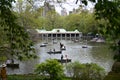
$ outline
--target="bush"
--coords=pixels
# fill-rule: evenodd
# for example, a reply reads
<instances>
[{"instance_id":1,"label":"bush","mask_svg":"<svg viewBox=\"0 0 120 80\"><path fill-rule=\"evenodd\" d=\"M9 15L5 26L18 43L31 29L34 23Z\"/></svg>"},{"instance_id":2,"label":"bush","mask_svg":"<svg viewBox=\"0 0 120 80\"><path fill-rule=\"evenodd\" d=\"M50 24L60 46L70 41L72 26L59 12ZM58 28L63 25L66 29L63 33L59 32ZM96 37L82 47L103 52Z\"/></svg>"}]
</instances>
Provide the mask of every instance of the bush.
<instances>
[{"instance_id":1,"label":"bush","mask_svg":"<svg viewBox=\"0 0 120 80\"><path fill-rule=\"evenodd\" d=\"M52 59L48 60L45 60L47 61L37 65L35 69L35 73L40 74L38 75L48 76L46 77L50 80L62 80L63 74L63 67L57 60Z\"/></svg>"},{"instance_id":2,"label":"bush","mask_svg":"<svg viewBox=\"0 0 120 80\"><path fill-rule=\"evenodd\" d=\"M103 80L104 76L105 76L105 72L103 68L102 68L96 64L92 63L88 64L90 63L82 64L78 62L75 62L70 64L65 68L67 69L67 73L71 76L73 80Z\"/></svg>"}]
</instances>

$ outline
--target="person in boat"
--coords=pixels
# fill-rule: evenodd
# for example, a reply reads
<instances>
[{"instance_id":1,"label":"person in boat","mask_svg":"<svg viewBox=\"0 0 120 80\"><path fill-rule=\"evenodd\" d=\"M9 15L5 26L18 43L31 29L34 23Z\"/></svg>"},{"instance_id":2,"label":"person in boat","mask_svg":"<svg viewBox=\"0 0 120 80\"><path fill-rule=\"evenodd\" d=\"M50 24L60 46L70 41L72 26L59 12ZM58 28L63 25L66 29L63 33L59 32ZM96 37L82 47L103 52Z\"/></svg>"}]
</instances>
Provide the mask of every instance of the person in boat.
<instances>
[{"instance_id":1,"label":"person in boat","mask_svg":"<svg viewBox=\"0 0 120 80\"><path fill-rule=\"evenodd\" d=\"M55 52L55 49L52 50Z\"/></svg>"},{"instance_id":2,"label":"person in boat","mask_svg":"<svg viewBox=\"0 0 120 80\"><path fill-rule=\"evenodd\" d=\"M61 63L63 63L63 55L61 55Z\"/></svg>"},{"instance_id":3,"label":"person in boat","mask_svg":"<svg viewBox=\"0 0 120 80\"><path fill-rule=\"evenodd\" d=\"M7 80L7 76L6 69L6 64L4 64L3 63L2 68L0 72L1 80Z\"/></svg>"},{"instance_id":4,"label":"person in boat","mask_svg":"<svg viewBox=\"0 0 120 80\"><path fill-rule=\"evenodd\" d=\"M65 46L62 46L62 49L66 49Z\"/></svg>"},{"instance_id":5,"label":"person in boat","mask_svg":"<svg viewBox=\"0 0 120 80\"><path fill-rule=\"evenodd\" d=\"M67 64L68 59L67 55L65 55L66 61Z\"/></svg>"},{"instance_id":6,"label":"person in boat","mask_svg":"<svg viewBox=\"0 0 120 80\"><path fill-rule=\"evenodd\" d=\"M14 64L14 60L12 59L7 59L6 64Z\"/></svg>"},{"instance_id":7,"label":"person in boat","mask_svg":"<svg viewBox=\"0 0 120 80\"><path fill-rule=\"evenodd\" d=\"M61 60L63 60L63 55L61 55Z\"/></svg>"},{"instance_id":8,"label":"person in boat","mask_svg":"<svg viewBox=\"0 0 120 80\"><path fill-rule=\"evenodd\" d=\"M11 60L9 59L7 59L6 64L11 64Z\"/></svg>"},{"instance_id":9,"label":"person in boat","mask_svg":"<svg viewBox=\"0 0 120 80\"><path fill-rule=\"evenodd\" d=\"M62 48L64 46L61 42L60 44L60 48Z\"/></svg>"},{"instance_id":10,"label":"person in boat","mask_svg":"<svg viewBox=\"0 0 120 80\"><path fill-rule=\"evenodd\" d=\"M62 45L60 42L60 47L61 49Z\"/></svg>"},{"instance_id":11,"label":"person in boat","mask_svg":"<svg viewBox=\"0 0 120 80\"><path fill-rule=\"evenodd\" d=\"M11 63L14 64L14 59L11 59Z\"/></svg>"}]
</instances>

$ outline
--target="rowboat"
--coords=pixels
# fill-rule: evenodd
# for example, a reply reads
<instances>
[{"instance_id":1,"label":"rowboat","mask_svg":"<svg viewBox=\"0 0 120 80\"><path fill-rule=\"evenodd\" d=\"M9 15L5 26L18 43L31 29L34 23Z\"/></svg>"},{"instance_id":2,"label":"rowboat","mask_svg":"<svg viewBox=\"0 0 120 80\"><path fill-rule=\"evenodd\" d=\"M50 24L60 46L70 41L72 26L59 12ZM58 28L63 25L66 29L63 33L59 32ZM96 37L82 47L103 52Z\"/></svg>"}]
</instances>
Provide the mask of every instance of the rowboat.
<instances>
[{"instance_id":1,"label":"rowboat","mask_svg":"<svg viewBox=\"0 0 120 80\"><path fill-rule=\"evenodd\" d=\"M46 47L48 45L44 44L41 44L40 47Z\"/></svg>"},{"instance_id":2,"label":"rowboat","mask_svg":"<svg viewBox=\"0 0 120 80\"><path fill-rule=\"evenodd\" d=\"M19 68L19 64L17 63L9 63L11 64L7 64L6 63L7 67L12 68Z\"/></svg>"},{"instance_id":3,"label":"rowboat","mask_svg":"<svg viewBox=\"0 0 120 80\"><path fill-rule=\"evenodd\" d=\"M57 59L57 61L63 63L67 63L73 61L70 59Z\"/></svg>"},{"instance_id":4,"label":"rowboat","mask_svg":"<svg viewBox=\"0 0 120 80\"><path fill-rule=\"evenodd\" d=\"M63 52L61 51L50 51L46 53L50 54L61 54Z\"/></svg>"}]
</instances>

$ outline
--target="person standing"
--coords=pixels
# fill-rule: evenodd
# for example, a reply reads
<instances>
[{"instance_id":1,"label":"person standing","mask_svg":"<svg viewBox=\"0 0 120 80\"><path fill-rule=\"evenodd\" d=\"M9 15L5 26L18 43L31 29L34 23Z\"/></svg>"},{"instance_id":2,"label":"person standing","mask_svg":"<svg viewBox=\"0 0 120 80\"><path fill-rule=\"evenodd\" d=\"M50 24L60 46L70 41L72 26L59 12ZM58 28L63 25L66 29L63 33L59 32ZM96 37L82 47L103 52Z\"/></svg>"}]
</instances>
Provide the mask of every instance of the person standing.
<instances>
[{"instance_id":1,"label":"person standing","mask_svg":"<svg viewBox=\"0 0 120 80\"><path fill-rule=\"evenodd\" d=\"M63 63L63 55L61 55L61 63Z\"/></svg>"},{"instance_id":2,"label":"person standing","mask_svg":"<svg viewBox=\"0 0 120 80\"><path fill-rule=\"evenodd\" d=\"M64 44L60 43L60 49L62 49L63 45Z\"/></svg>"},{"instance_id":3,"label":"person standing","mask_svg":"<svg viewBox=\"0 0 120 80\"><path fill-rule=\"evenodd\" d=\"M0 72L0 75L2 80L7 80L6 68L6 64L4 64L3 63L2 68Z\"/></svg>"},{"instance_id":4,"label":"person standing","mask_svg":"<svg viewBox=\"0 0 120 80\"><path fill-rule=\"evenodd\" d=\"M66 64L68 62L68 58L66 54L65 56L66 60Z\"/></svg>"},{"instance_id":5,"label":"person standing","mask_svg":"<svg viewBox=\"0 0 120 80\"><path fill-rule=\"evenodd\" d=\"M63 55L61 55L61 62L63 59Z\"/></svg>"}]
</instances>

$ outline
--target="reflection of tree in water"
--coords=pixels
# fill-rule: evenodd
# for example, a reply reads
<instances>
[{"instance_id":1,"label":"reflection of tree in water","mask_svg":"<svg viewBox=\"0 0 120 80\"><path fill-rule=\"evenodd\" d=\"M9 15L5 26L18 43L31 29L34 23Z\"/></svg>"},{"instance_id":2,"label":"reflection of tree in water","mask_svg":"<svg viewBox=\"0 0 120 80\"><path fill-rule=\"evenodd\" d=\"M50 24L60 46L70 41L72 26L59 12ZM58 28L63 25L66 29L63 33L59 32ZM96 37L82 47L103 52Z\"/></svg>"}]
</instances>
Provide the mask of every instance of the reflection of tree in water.
<instances>
[{"instance_id":1,"label":"reflection of tree in water","mask_svg":"<svg viewBox=\"0 0 120 80\"><path fill-rule=\"evenodd\" d=\"M112 50L107 46L109 45L100 45L102 46L97 46L92 48L91 53L93 57L93 58L97 60L98 59L102 61L106 61L113 58Z\"/></svg>"},{"instance_id":2,"label":"reflection of tree in water","mask_svg":"<svg viewBox=\"0 0 120 80\"><path fill-rule=\"evenodd\" d=\"M117 49L115 53L114 58L114 59L118 61L120 61L120 41L119 39L117 46L116 45Z\"/></svg>"}]
</instances>

